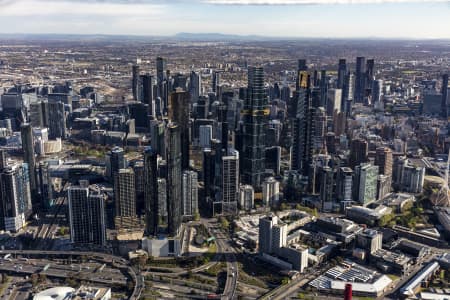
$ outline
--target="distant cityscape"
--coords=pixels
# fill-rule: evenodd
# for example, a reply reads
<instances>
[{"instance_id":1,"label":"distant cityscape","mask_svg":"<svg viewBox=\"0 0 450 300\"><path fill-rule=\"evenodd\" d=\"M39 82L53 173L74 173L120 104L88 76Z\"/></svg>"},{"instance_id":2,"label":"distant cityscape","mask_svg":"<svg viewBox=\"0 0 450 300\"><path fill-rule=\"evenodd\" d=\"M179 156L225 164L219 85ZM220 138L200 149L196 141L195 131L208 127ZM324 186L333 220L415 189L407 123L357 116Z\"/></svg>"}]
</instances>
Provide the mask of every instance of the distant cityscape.
<instances>
[{"instance_id":1,"label":"distant cityscape","mask_svg":"<svg viewBox=\"0 0 450 300\"><path fill-rule=\"evenodd\" d=\"M0 49L0 300L52 299L353 299L450 299L450 202L449 179L450 149L450 45L448 41L296 39L289 40L201 35L181 34L170 39L62 37L26 39L2 36Z\"/></svg>"}]
</instances>

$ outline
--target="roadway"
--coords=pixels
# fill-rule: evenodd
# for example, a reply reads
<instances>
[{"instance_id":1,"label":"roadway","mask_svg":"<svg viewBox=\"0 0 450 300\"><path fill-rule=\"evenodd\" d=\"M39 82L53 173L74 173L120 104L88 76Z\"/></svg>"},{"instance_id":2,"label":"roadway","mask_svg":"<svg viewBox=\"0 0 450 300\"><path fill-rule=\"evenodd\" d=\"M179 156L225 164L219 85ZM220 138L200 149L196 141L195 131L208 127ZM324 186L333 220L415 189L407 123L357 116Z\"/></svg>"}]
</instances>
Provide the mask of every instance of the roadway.
<instances>
[{"instance_id":1,"label":"roadway","mask_svg":"<svg viewBox=\"0 0 450 300\"><path fill-rule=\"evenodd\" d=\"M129 260L106 253L75 251L58 251L36 250L0 250L0 256L11 254L11 260L18 256L25 257L40 257L39 261L45 262L41 259L53 256L62 257L86 257L90 260L100 261L103 263L110 264L115 268L122 270L125 270L132 279L134 283L134 289L129 299L132 300L139 299L144 288L144 279L142 275L133 268L129 266ZM30 274L43 271L43 267L36 262L36 266L30 265L23 263L21 267L22 268L8 260L2 260L3 265L0 265L0 270L8 271L20 274ZM103 276L95 272L86 275L85 272L79 272L81 279L88 280L95 282L111 285L111 283L116 284L122 283L121 280L112 279L111 274L112 272L107 272L107 275ZM43 273L47 275L46 276L64 278L78 274L73 270L61 270L61 266L52 269L50 264L50 268Z\"/></svg>"},{"instance_id":2,"label":"roadway","mask_svg":"<svg viewBox=\"0 0 450 300\"><path fill-rule=\"evenodd\" d=\"M237 288L238 272L238 266L237 259L235 255L235 250L230 241L230 238L218 228L217 222L213 220L202 219L201 221L209 231L211 235L215 236L216 240L217 249L217 253L222 253L224 257L227 267L227 277L224 289L222 295L221 299L226 300L231 299L229 300L237 298L236 292Z\"/></svg>"}]
</instances>

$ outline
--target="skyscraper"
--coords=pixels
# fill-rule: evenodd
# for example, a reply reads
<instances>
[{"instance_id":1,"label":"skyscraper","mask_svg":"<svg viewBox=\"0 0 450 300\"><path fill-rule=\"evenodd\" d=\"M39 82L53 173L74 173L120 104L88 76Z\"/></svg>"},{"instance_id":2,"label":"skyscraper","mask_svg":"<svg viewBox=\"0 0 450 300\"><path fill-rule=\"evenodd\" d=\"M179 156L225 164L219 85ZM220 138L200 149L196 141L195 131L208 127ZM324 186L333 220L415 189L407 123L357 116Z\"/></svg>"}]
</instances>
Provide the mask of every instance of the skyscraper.
<instances>
[{"instance_id":1,"label":"skyscraper","mask_svg":"<svg viewBox=\"0 0 450 300\"><path fill-rule=\"evenodd\" d=\"M196 71L191 71L190 76L190 80L189 87L190 97L192 102L197 102L198 99L201 94L202 84L201 78L200 74L195 72Z\"/></svg>"},{"instance_id":2,"label":"skyscraper","mask_svg":"<svg viewBox=\"0 0 450 300\"><path fill-rule=\"evenodd\" d=\"M343 210L352 203L352 197L353 175L353 169L346 167L340 167L337 173L336 184L336 193L337 199L340 203Z\"/></svg>"},{"instance_id":3,"label":"skyscraper","mask_svg":"<svg viewBox=\"0 0 450 300\"><path fill-rule=\"evenodd\" d=\"M387 147L378 147L376 150L375 163L379 168L379 174L381 174L386 175L391 177L392 176L393 164L393 154L391 149Z\"/></svg>"},{"instance_id":4,"label":"skyscraper","mask_svg":"<svg viewBox=\"0 0 450 300\"><path fill-rule=\"evenodd\" d=\"M0 171L1 171L5 168L6 168L8 164L7 163L7 154L6 150L2 149L0 149Z\"/></svg>"},{"instance_id":5,"label":"skyscraper","mask_svg":"<svg viewBox=\"0 0 450 300\"><path fill-rule=\"evenodd\" d=\"M248 72L248 87L247 96L244 102L243 117L244 126L243 139L243 150L242 157L243 169L242 179L243 183L252 185L256 189L260 189L264 174L265 168L265 130L269 111L267 108L267 100L264 87L264 72L262 67L249 67Z\"/></svg>"},{"instance_id":6,"label":"skyscraper","mask_svg":"<svg viewBox=\"0 0 450 300\"><path fill-rule=\"evenodd\" d=\"M114 174L118 172L120 170L118 169L123 169L127 167L127 162L124 156L124 152L123 148L115 146L108 154L107 154L105 159L106 161L106 176L111 179L115 178L114 177Z\"/></svg>"},{"instance_id":7,"label":"skyscraper","mask_svg":"<svg viewBox=\"0 0 450 300\"><path fill-rule=\"evenodd\" d=\"M165 79L165 75L167 66L167 60L161 57L157 57L156 62L157 83L158 87L162 84ZM158 96L162 96L161 92L161 88L159 88L158 94Z\"/></svg>"},{"instance_id":8,"label":"skyscraper","mask_svg":"<svg viewBox=\"0 0 450 300\"><path fill-rule=\"evenodd\" d=\"M171 236L177 236L181 223L182 213L182 153L180 133L180 127L174 123L169 123L167 126L167 168L168 172L167 181L167 196L168 218L168 234Z\"/></svg>"},{"instance_id":9,"label":"skyscraper","mask_svg":"<svg viewBox=\"0 0 450 300\"><path fill-rule=\"evenodd\" d=\"M337 113L341 112L342 106L342 90L340 89L329 89L328 92L327 99L328 97L327 102L326 111L328 116L333 116L336 111Z\"/></svg>"},{"instance_id":10,"label":"skyscraper","mask_svg":"<svg viewBox=\"0 0 450 300\"><path fill-rule=\"evenodd\" d=\"M309 173L309 167L312 161L313 149L313 138L315 122L313 122L313 117L316 109L312 105L311 100L310 77L306 71L301 71L299 74L299 89L295 92L296 112L293 124L293 135L292 158L292 169L297 171L301 174L307 176Z\"/></svg>"},{"instance_id":11,"label":"skyscraper","mask_svg":"<svg viewBox=\"0 0 450 300\"><path fill-rule=\"evenodd\" d=\"M189 170L184 170L182 177L182 184L183 214L185 216L195 216L198 212L198 176L197 172Z\"/></svg>"},{"instance_id":12,"label":"skyscraper","mask_svg":"<svg viewBox=\"0 0 450 300\"><path fill-rule=\"evenodd\" d=\"M240 209L247 211L250 211L254 206L254 190L252 186L248 185L241 185L240 188L239 199L239 203Z\"/></svg>"},{"instance_id":13,"label":"skyscraper","mask_svg":"<svg viewBox=\"0 0 450 300\"><path fill-rule=\"evenodd\" d=\"M373 103L376 107L377 103L380 103L381 103L383 98L382 99L383 93L383 80L379 79L380 80L373 80L372 85L372 105ZM379 105L381 104L377 104Z\"/></svg>"},{"instance_id":14,"label":"skyscraper","mask_svg":"<svg viewBox=\"0 0 450 300\"><path fill-rule=\"evenodd\" d=\"M263 183L263 203L265 206L276 207L279 205L280 197L280 190L279 186L280 186L279 182L273 177L267 177Z\"/></svg>"},{"instance_id":15,"label":"skyscraper","mask_svg":"<svg viewBox=\"0 0 450 300\"><path fill-rule=\"evenodd\" d=\"M368 142L362 139L355 139L351 141L350 153L349 162L350 166L353 168L358 165L367 161L368 153Z\"/></svg>"},{"instance_id":16,"label":"skyscraper","mask_svg":"<svg viewBox=\"0 0 450 300\"><path fill-rule=\"evenodd\" d=\"M42 106L42 101L37 101L39 102L30 103L29 115L29 119L30 123L33 127L44 127L44 118Z\"/></svg>"},{"instance_id":17,"label":"skyscraper","mask_svg":"<svg viewBox=\"0 0 450 300\"><path fill-rule=\"evenodd\" d=\"M119 169L114 175L114 191L115 207L116 225L120 228L133 228L136 220L136 208L135 187L135 183L134 172L130 167L126 169Z\"/></svg>"},{"instance_id":18,"label":"skyscraper","mask_svg":"<svg viewBox=\"0 0 450 300\"><path fill-rule=\"evenodd\" d=\"M214 71L212 75L212 92L217 94L218 90L218 88L220 85L220 78L221 76L219 71Z\"/></svg>"},{"instance_id":19,"label":"skyscraper","mask_svg":"<svg viewBox=\"0 0 450 300\"><path fill-rule=\"evenodd\" d=\"M365 84L367 79L366 70L366 61L364 57L357 57L356 64L356 69L355 90L355 94L354 98L356 103L363 103L364 99L365 91Z\"/></svg>"},{"instance_id":20,"label":"skyscraper","mask_svg":"<svg viewBox=\"0 0 450 300\"><path fill-rule=\"evenodd\" d=\"M157 57L156 61L157 89L157 97L160 97L162 101L161 106L161 111L166 111L167 107L167 103L168 89L166 77L167 62L166 59L165 59L161 57Z\"/></svg>"},{"instance_id":21,"label":"skyscraper","mask_svg":"<svg viewBox=\"0 0 450 300\"><path fill-rule=\"evenodd\" d=\"M344 85L342 93L342 100L341 107L342 111L346 112L347 117L351 112L352 108L352 104L354 100L355 90L355 78L353 73L349 72L346 76L345 78Z\"/></svg>"},{"instance_id":22,"label":"skyscraper","mask_svg":"<svg viewBox=\"0 0 450 300\"><path fill-rule=\"evenodd\" d=\"M259 219L259 240L258 247L259 253L268 253L268 254L272 253L272 229L274 225L278 224L278 217L274 215L269 216L263 217Z\"/></svg>"},{"instance_id":23,"label":"skyscraper","mask_svg":"<svg viewBox=\"0 0 450 300\"><path fill-rule=\"evenodd\" d=\"M298 62L296 82L296 91L300 90L301 82L302 76L301 78L300 74L306 72L308 69L306 62L306 59L299 59Z\"/></svg>"},{"instance_id":24,"label":"skyscraper","mask_svg":"<svg viewBox=\"0 0 450 300\"><path fill-rule=\"evenodd\" d=\"M222 184L221 182L222 192L222 214L227 215L235 215L237 212L237 208L239 193L239 152L233 149L229 149L227 155L222 157L222 172L221 176Z\"/></svg>"},{"instance_id":25,"label":"skyscraper","mask_svg":"<svg viewBox=\"0 0 450 300\"><path fill-rule=\"evenodd\" d=\"M147 147L144 151L144 201L146 221L146 234L150 236L155 236L158 231L157 227L158 223L159 204L158 197L158 176L157 155L151 147Z\"/></svg>"},{"instance_id":26,"label":"skyscraper","mask_svg":"<svg viewBox=\"0 0 450 300\"><path fill-rule=\"evenodd\" d=\"M449 76L448 74L444 74L442 77L442 106L441 104L442 110L442 117L447 120L450 115L450 111L449 95L449 85L448 87L449 81Z\"/></svg>"},{"instance_id":27,"label":"skyscraper","mask_svg":"<svg viewBox=\"0 0 450 300\"><path fill-rule=\"evenodd\" d=\"M139 101L141 99L139 99L141 87L140 72L140 67L137 65L133 65L132 68L132 90L133 98L135 101Z\"/></svg>"},{"instance_id":28,"label":"skyscraper","mask_svg":"<svg viewBox=\"0 0 450 300\"><path fill-rule=\"evenodd\" d=\"M66 138L67 131L66 124L66 117L64 103L59 101L51 101L47 102L44 102L44 109L48 106L48 120L49 134L49 138L53 139L60 138Z\"/></svg>"},{"instance_id":29,"label":"skyscraper","mask_svg":"<svg viewBox=\"0 0 450 300\"><path fill-rule=\"evenodd\" d=\"M39 191L41 202L41 208L47 209L51 207L53 204L54 199L53 192L53 188L47 162L40 162L38 171L39 185Z\"/></svg>"},{"instance_id":30,"label":"skyscraper","mask_svg":"<svg viewBox=\"0 0 450 300\"><path fill-rule=\"evenodd\" d=\"M37 191L37 184L35 168L35 158L34 145L32 128L30 124L26 123L21 125L21 131L22 147L24 155L24 162L28 164L29 175L30 183L31 194L33 199L37 198L36 197Z\"/></svg>"},{"instance_id":31,"label":"skyscraper","mask_svg":"<svg viewBox=\"0 0 450 300\"><path fill-rule=\"evenodd\" d=\"M327 108L328 92L328 81L327 77L326 70L322 70L321 72L320 83L320 106Z\"/></svg>"},{"instance_id":32,"label":"skyscraper","mask_svg":"<svg viewBox=\"0 0 450 300\"><path fill-rule=\"evenodd\" d=\"M203 150L203 158L202 162L203 168L202 173L202 177L204 184L204 190L205 198L208 202L208 199L212 198L213 194L214 187L215 161L215 153L212 149L208 148L207 148Z\"/></svg>"},{"instance_id":33,"label":"skyscraper","mask_svg":"<svg viewBox=\"0 0 450 300\"><path fill-rule=\"evenodd\" d=\"M151 142L152 150L163 157L165 154L165 125L163 121L155 120L151 120L150 123L150 130Z\"/></svg>"},{"instance_id":34,"label":"skyscraper","mask_svg":"<svg viewBox=\"0 0 450 300\"><path fill-rule=\"evenodd\" d=\"M99 189L92 186L88 187L87 185L73 186L69 187L68 192L70 232L71 243L92 244L103 246L106 244L106 231L105 210L104 206L105 200L103 195Z\"/></svg>"},{"instance_id":35,"label":"skyscraper","mask_svg":"<svg viewBox=\"0 0 450 300\"><path fill-rule=\"evenodd\" d=\"M26 163L12 163L14 164L5 165L1 171L0 169L0 229L13 232L18 232L25 224L25 219L31 215L32 208L29 179L28 166Z\"/></svg>"},{"instance_id":36,"label":"skyscraper","mask_svg":"<svg viewBox=\"0 0 450 300\"><path fill-rule=\"evenodd\" d=\"M154 96L153 91L154 79L152 75L148 74L145 74L140 76L142 84L142 102L149 105L149 111L150 115L154 115L152 113L154 110L154 105L153 101L155 97Z\"/></svg>"},{"instance_id":37,"label":"skyscraper","mask_svg":"<svg viewBox=\"0 0 450 300\"><path fill-rule=\"evenodd\" d=\"M375 71L375 64L374 59L368 59L366 62L366 86L364 86L368 89L370 89L372 88L372 84L371 84L374 79Z\"/></svg>"},{"instance_id":38,"label":"skyscraper","mask_svg":"<svg viewBox=\"0 0 450 300\"><path fill-rule=\"evenodd\" d=\"M338 70L337 88L339 89L343 89L344 87L345 82L345 78L347 75L347 69L346 60L344 59L339 59Z\"/></svg>"},{"instance_id":39,"label":"skyscraper","mask_svg":"<svg viewBox=\"0 0 450 300\"><path fill-rule=\"evenodd\" d=\"M319 153L325 146L325 135L327 128L327 118L326 113L323 107L319 107L314 109L314 114L312 118L312 119L314 123L312 127L311 126L312 143L314 151L314 152Z\"/></svg>"},{"instance_id":40,"label":"skyscraper","mask_svg":"<svg viewBox=\"0 0 450 300\"><path fill-rule=\"evenodd\" d=\"M355 194L354 199L362 205L366 205L373 201L377 200L377 190L378 170L379 170L378 166L374 166L369 163L363 163L355 168L354 187Z\"/></svg>"},{"instance_id":41,"label":"skyscraper","mask_svg":"<svg viewBox=\"0 0 450 300\"><path fill-rule=\"evenodd\" d=\"M190 143L189 136L189 120L190 96L189 92L178 90L170 94L169 103L169 119L173 122L177 124L180 135L181 140L180 141L181 145L182 157L182 169L189 169L189 147Z\"/></svg>"},{"instance_id":42,"label":"skyscraper","mask_svg":"<svg viewBox=\"0 0 450 300\"><path fill-rule=\"evenodd\" d=\"M330 167L326 166L321 168L320 175L320 199L322 207L321 206L322 211L328 212L333 210L334 191L335 186L334 171Z\"/></svg>"}]
</instances>

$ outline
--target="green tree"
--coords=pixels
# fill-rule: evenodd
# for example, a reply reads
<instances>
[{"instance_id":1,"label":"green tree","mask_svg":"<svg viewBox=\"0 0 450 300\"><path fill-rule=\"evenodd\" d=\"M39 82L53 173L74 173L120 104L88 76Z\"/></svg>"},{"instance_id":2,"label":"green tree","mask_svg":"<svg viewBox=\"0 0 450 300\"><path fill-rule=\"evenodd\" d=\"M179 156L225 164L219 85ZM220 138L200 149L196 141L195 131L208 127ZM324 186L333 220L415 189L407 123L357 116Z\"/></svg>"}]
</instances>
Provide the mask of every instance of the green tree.
<instances>
[{"instance_id":1,"label":"green tree","mask_svg":"<svg viewBox=\"0 0 450 300\"><path fill-rule=\"evenodd\" d=\"M2 283L7 283L9 280L9 276L5 274L3 274L2 279Z\"/></svg>"},{"instance_id":2,"label":"green tree","mask_svg":"<svg viewBox=\"0 0 450 300\"><path fill-rule=\"evenodd\" d=\"M289 207L286 203L281 203L280 208L281 211L287 210Z\"/></svg>"},{"instance_id":3,"label":"green tree","mask_svg":"<svg viewBox=\"0 0 450 300\"><path fill-rule=\"evenodd\" d=\"M47 279L46 275L41 273L40 275L39 273L39 282L41 283L45 283Z\"/></svg>"},{"instance_id":4,"label":"green tree","mask_svg":"<svg viewBox=\"0 0 450 300\"><path fill-rule=\"evenodd\" d=\"M38 274L34 274L36 273L32 274L30 277L32 286L35 287L37 286L39 282L39 278Z\"/></svg>"},{"instance_id":5,"label":"green tree","mask_svg":"<svg viewBox=\"0 0 450 300\"><path fill-rule=\"evenodd\" d=\"M227 230L228 230L230 225L227 219L223 217L219 217L221 218L219 219L222 229Z\"/></svg>"},{"instance_id":6,"label":"green tree","mask_svg":"<svg viewBox=\"0 0 450 300\"><path fill-rule=\"evenodd\" d=\"M392 214L387 214L381 217L378 223L380 225L378 226L384 227L390 223L393 218L394 220L395 215L391 213Z\"/></svg>"}]
</instances>

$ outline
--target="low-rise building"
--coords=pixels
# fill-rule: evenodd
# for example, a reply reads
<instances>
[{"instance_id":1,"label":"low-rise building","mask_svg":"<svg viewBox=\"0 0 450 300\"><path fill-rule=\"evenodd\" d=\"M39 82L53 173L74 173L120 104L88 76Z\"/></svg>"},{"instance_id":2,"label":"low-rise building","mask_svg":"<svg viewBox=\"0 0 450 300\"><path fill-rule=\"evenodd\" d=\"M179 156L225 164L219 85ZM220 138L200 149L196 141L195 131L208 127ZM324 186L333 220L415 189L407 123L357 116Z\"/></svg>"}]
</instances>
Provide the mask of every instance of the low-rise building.
<instances>
[{"instance_id":1,"label":"low-rise building","mask_svg":"<svg viewBox=\"0 0 450 300\"><path fill-rule=\"evenodd\" d=\"M415 196L411 194L405 193L392 193L388 195L381 201L382 205L392 208L396 213L400 213L404 212L407 208L411 207L412 205L415 201Z\"/></svg>"},{"instance_id":2,"label":"low-rise building","mask_svg":"<svg viewBox=\"0 0 450 300\"><path fill-rule=\"evenodd\" d=\"M374 209L366 207L361 206L357 206L347 207L346 212L346 216L351 220L359 223L366 224L372 226L376 226L382 217L388 215L392 213L392 209L388 207L381 205Z\"/></svg>"},{"instance_id":3,"label":"low-rise building","mask_svg":"<svg viewBox=\"0 0 450 300\"><path fill-rule=\"evenodd\" d=\"M357 296L372 297L378 297L384 294L388 289L392 282L390 278L375 271L362 266L350 261L345 261L344 263L330 269L324 274L318 277L308 284L320 291L342 295L345 289L346 283L351 283L352 287L353 295Z\"/></svg>"},{"instance_id":4,"label":"low-rise building","mask_svg":"<svg viewBox=\"0 0 450 300\"><path fill-rule=\"evenodd\" d=\"M412 258L404 254L390 251L385 249L379 249L370 254L370 261L375 265L382 271L386 273L391 272L399 274L403 274L411 267L412 263Z\"/></svg>"},{"instance_id":5,"label":"low-rise building","mask_svg":"<svg viewBox=\"0 0 450 300\"><path fill-rule=\"evenodd\" d=\"M407 298L410 297L414 297L414 296L427 281L438 271L440 266L438 262L435 261L428 264L418 273L400 289L400 293L403 297Z\"/></svg>"}]
</instances>

